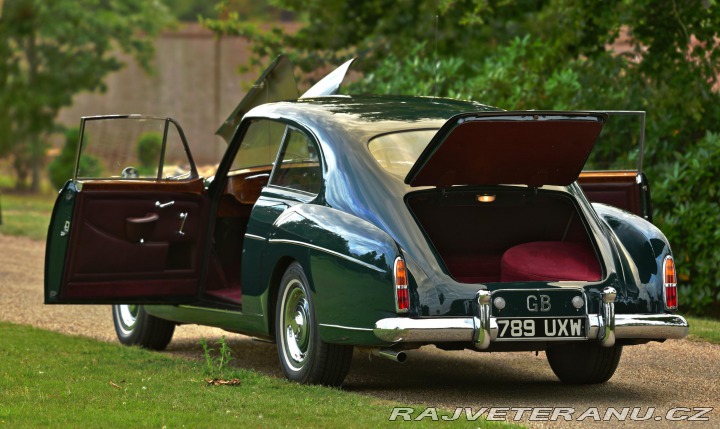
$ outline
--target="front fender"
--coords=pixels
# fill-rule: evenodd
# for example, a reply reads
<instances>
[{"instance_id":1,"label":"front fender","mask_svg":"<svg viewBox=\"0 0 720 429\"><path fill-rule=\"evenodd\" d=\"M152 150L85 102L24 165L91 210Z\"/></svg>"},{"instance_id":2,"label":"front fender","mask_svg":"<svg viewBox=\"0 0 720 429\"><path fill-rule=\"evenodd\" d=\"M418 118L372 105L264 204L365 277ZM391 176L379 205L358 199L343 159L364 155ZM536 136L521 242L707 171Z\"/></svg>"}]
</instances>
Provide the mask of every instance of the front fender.
<instances>
[{"instance_id":1,"label":"front fender","mask_svg":"<svg viewBox=\"0 0 720 429\"><path fill-rule=\"evenodd\" d=\"M619 249L619 256L623 264L623 282L627 289L626 294L619 294L616 303L616 312L621 313L661 313L665 312L663 297L663 263L666 256L672 254L670 246L667 239L661 231L651 223L640 217L608 205L593 202L593 207L600 217L609 227L614 234L614 238Z\"/></svg>"},{"instance_id":2,"label":"front fender","mask_svg":"<svg viewBox=\"0 0 720 429\"><path fill-rule=\"evenodd\" d=\"M284 213L275 223L269 242L271 260L279 260L288 255L299 261L303 267L310 283L321 337L326 342L356 343L377 342L372 332L376 321L386 317L396 316L392 272L394 260L399 254L398 246L389 235L368 222L330 207L311 204L299 204Z\"/></svg>"}]
</instances>

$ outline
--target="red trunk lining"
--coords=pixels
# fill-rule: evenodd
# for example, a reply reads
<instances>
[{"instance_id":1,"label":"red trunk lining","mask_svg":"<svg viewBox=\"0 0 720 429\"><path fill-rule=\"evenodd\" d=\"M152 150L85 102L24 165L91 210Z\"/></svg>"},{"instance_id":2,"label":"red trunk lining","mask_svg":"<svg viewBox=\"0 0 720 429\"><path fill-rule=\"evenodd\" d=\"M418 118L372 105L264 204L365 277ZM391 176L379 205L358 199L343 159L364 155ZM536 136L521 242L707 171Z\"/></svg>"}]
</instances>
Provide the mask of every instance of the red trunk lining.
<instances>
[{"instance_id":1,"label":"red trunk lining","mask_svg":"<svg viewBox=\"0 0 720 429\"><path fill-rule=\"evenodd\" d=\"M600 277L599 264L591 245L585 228L576 207L569 196L555 192L542 192L532 197L527 190L508 190L493 188L476 192L454 192L443 195L428 192L418 193L408 199L408 204L440 256L452 277L458 281L466 283L476 283L506 281L501 262L505 253L517 246L521 248L510 253L508 264L510 268L518 265L513 257L515 253L528 258L527 264L532 264L535 246L521 247L529 243L558 243L554 246L547 244L542 252L552 252L558 248L559 255L550 257L562 265L572 264L564 271L550 272L549 277L563 277L562 279L596 279ZM484 204L477 202L477 194L487 193L497 196L494 203ZM567 249L590 249L577 261ZM586 272L575 266L588 263ZM527 273L543 274L529 269ZM561 280L561 278L547 278L542 280ZM519 278L519 273L514 273L515 278Z\"/></svg>"}]
</instances>

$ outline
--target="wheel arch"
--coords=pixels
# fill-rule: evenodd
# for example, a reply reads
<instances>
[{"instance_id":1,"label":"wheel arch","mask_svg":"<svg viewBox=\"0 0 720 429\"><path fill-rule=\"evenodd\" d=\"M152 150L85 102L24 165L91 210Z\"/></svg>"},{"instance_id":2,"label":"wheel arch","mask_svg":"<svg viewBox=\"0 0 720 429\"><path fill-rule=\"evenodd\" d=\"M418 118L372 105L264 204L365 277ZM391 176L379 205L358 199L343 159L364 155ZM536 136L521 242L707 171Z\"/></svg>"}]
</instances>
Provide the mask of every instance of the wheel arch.
<instances>
[{"instance_id":1,"label":"wheel arch","mask_svg":"<svg viewBox=\"0 0 720 429\"><path fill-rule=\"evenodd\" d=\"M282 256L277 260L271 273L269 282L267 308L268 331L273 340L275 337L275 328L276 302L278 297L278 293L282 279L289 266L297 260L290 256Z\"/></svg>"},{"instance_id":2,"label":"wheel arch","mask_svg":"<svg viewBox=\"0 0 720 429\"><path fill-rule=\"evenodd\" d=\"M636 312L661 313L665 312L663 297L663 266L666 256L672 256L670 245L663 233L655 225L640 217L611 206L599 203L593 203L594 208L600 217L612 231L622 250L619 255L633 271L637 290L634 295L627 273L625 282L628 286L628 294L624 303L620 302L618 312ZM623 309L623 303L627 308Z\"/></svg>"},{"instance_id":3,"label":"wheel arch","mask_svg":"<svg viewBox=\"0 0 720 429\"><path fill-rule=\"evenodd\" d=\"M376 226L356 216L334 208L316 204L301 204L290 209L275 223L273 232L269 240L269 257L274 269L269 283L271 292L268 296L268 309L274 303L284 270L295 260L300 264L309 282L309 287L314 301L322 339L330 343L359 344L376 341L371 332L377 320L396 315L393 281L393 265L396 257L400 256L400 249L390 235ZM275 319L273 314L267 319Z\"/></svg>"}]
</instances>

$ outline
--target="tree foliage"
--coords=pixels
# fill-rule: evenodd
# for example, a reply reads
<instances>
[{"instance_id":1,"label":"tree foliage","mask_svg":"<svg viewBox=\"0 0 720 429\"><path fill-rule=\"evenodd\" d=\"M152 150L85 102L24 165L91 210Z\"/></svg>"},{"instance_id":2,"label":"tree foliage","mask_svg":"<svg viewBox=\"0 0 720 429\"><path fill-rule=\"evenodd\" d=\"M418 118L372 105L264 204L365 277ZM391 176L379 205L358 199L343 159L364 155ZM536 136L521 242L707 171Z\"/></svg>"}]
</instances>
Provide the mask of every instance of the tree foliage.
<instances>
[{"instance_id":1,"label":"tree foliage","mask_svg":"<svg viewBox=\"0 0 720 429\"><path fill-rule=\"evenodd\" d=\"M60 153L48 166L48 172L50 180L55 189L61 189L65 183L73 177L79 141L80 131L78 128L72 128L65 131L65 142ZM100 162L97 158L90 155L84 155L80 160L80 171L84 171L87 177L99 177L102 170ZM84 139L86 143L88 139Z\"/></svg>"},{"instance_id":2,"label":"tree foliage","mask_svg":"<svg viewBox=\"0 0 720 429\"><path fill-rule=\"evenodd\" d=\"M153 53L152 38L171 21L166 7L158 1L132 0L6 0L0 23L0 119L0 156L12 156L19 189L24 189L31 177L30 189L37 190L39 186L39 172L43 162L48 134L56 131L55 118L60 108L71 104L73 96L82 91L104 90L103 78L109 73L120 69L123 64L117 57L118 50L135 57L144 68L149 69Z\"/></svg>"},{"instance_id":3,"label":"tree foliage","mask_svg":"<svg viewBox=\"0 0 720 429\"><path fill-rule=\"evenodd\" d=\"M328 2L320 0L274 0L274 5L291 11L304 21L300 30L285 31L279 27L269 32L262 31L231 9L232 0L221 0L218 6L224 19L205 19L202 23L219 34L241 35L253 39L254 61L261 62L280 53L288 53L304 71L313 70L327 62L337 64L350 57L361 56L361 70L370 74L384 63L386 68L405 62L463 63L448 79L463 83L462 93L480 101L506 108L551 108L556 107L646 109L652 116L650 136L662 142L662 154L676 145L702 138L718 116L717 92L711 88L718 83L717 65L720 58L717 35L720 24L720 8L711 0L611 0L604 2L589 0L370 0L359 2ZM394 79L426 82L423 69L407 68ZM378 83L378 90L393 88L392 81ZM619 40L624 42L620 48L611 49ZM455 86L442 83L448 89Z\"/></svg>"},{"instance_id":4,"label":"tree foliage","mask_svg":"<svg viewBox=\"0 0 720 429\"><path fill-rule=\"evenodd\" d=\"M137 153L140 164L140 172L144 175L152 174L157 172L158 164L161 155L163 138L162 135L156 132L147 132L138 137L137 148Z\"/></svg>"},{"instance_id":5,"label":"tree foliage","mask_svg":"<svg viewBox=\"0 0 720 429\"><path fill-rule=\"evenodd\" d=\"M698 314L708 314L720 318L720 294L718 268L720 264L720 255L717 251L717 243L720 243L720 204L720 181L720 133L709 133L688 151L677 151L672 154L673 160L661 166L662 178L657 184L654 196L655 208L658 213L656 222L660 223L672 246L678 270L680 283L679 294L680 302L683 306Z\"/></svg>"}]
</instances>

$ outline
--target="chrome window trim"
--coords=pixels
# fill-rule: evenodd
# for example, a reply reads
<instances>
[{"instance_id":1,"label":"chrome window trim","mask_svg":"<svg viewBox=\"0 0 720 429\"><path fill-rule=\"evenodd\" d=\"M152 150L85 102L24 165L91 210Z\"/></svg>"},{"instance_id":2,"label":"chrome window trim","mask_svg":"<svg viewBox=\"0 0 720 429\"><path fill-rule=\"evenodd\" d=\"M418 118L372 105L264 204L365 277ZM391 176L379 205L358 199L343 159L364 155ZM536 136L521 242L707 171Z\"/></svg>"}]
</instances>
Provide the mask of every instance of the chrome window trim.
<instances>
[{"instance_id":1,"label":"chrome window trim","mask_svg":"<svg viewBox=\"0 0 720 429\"><path fill-rule=\"evenodd\" d=\"M260 241L264 241L266 240L264 237L248 233L247 232L244 236L247 238Z\"/></svg>"}]
</instances>

